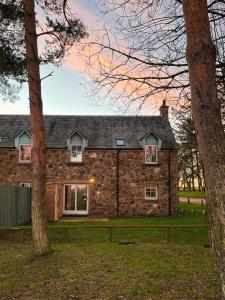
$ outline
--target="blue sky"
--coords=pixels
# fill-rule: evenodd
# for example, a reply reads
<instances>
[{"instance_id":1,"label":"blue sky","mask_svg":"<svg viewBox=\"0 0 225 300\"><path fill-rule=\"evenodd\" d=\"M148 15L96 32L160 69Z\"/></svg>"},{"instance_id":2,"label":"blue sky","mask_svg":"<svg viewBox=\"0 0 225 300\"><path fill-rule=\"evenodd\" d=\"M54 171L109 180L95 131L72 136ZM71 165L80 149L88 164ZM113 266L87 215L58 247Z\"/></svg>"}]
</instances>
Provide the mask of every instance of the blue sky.
<instances>
[{"instance_id":1,"label":"blue sky","mask_svg":"<svg viewBox=\"0 0 225 300\"><path fill-rule=\"evenodd\" d=\"M73 67L68 67L68 63L58 68L51 65L41 67L41 77L45 76L52 71L54 71L53 76L47 78L42 81L42 95L44 111L45 114L59 114L100 115L109 115L122 114L123 112L113 105L109 105L109 101L102 102L94 101L88 94L88 83L80 72L79 68ZM0 114L29 114L28 89L27 84L25 83L19 95L19 99L12 103L7 102L3 103L0 99ZM72 0L77 7L78 14L88 27L89 35L92 25L96 26L95 20L97 19L95 6L94 4L94 0ZM106 21L113 23L113 20L108 20Z\"/></svg>"}]
</instances>

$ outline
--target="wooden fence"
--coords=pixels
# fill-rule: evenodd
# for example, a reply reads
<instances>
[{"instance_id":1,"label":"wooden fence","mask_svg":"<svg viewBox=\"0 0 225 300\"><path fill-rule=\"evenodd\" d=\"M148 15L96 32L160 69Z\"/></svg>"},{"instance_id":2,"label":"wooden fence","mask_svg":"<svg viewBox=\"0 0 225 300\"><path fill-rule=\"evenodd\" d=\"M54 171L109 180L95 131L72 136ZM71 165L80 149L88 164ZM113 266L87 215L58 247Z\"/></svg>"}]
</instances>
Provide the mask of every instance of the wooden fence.
<instances>
[{"instance_id":1,"label":"wooden fence","mask_svg":"<svg viewBox=\"0 0 225 300\"><path fill-rule=\"evenodd\" d=\"M49 230L53 229L58 229L63 231L65 233L61 235L61 240L68 240L69 235L69 231L71 231L79 229L107 229L108 235L108 240L109 242L113 242L113 229L132 229L130 228L137 229L157 229L155 228L162 229L165 233L165 241L167 242L171 241L171 237L170 234L172 230L177 229L198 229L203 228L208 229L208 225L153 225L141 225L135 224L137 225L86 225L70 226L52 225L48 226ZM23 241L25 236L25 232L30 231L31 231L32 227L33 226L21 226L19 227L0 227L0 231L5 232L12 233L16 233L17 237L18 240Z\"/></svg>"},{"instance_id":2,"label":"wooden fence","mask_svg":"<svg viewBox=\"0 0 225 300\"><path fill-rule=\"evenodd\" d=\"M21 187L9 185L1 185L0 188L0 226L17 226L25 223L31 221L31 188L25 187Z\"/></svg>"}]
</instances>

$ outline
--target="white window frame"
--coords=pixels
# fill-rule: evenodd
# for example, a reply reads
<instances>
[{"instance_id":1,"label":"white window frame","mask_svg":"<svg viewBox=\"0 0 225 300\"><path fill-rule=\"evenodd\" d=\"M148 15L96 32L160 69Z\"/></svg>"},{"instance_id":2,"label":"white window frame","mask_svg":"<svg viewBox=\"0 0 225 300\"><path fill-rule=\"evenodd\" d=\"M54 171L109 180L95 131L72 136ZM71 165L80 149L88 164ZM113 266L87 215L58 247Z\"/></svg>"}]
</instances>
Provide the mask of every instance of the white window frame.
<instances>
[{"instance_id":1,"label":"white window frame","mask_svg":"<svg viewBox=\"0 0 225 300\"><path fill-rule=\"evenodd\" d=\"M63 193L63 215L88 215L89 211L89 185L87 184L75 184L77 183L70 184L66 183L68 184L64 184ZM87 189L87 196L86 200L87 202L87 206L86 210L77 210L77 187L79 187L79 186L88 188ZM66 186L74 186L75 188L75 197L74 202L75 200L75 209L73 210L65 210L66 195L65 194Z\"/></svg>"},{"instance_id":2,"label":"white window frame","mask_svg":"<svg viewBox=\"0 0 225 300\"><path fill-rule=\"evenodd\" d=\"M19 185L21 187L26 187L30 188L31 187L31 183L27 182L19 182L18 186Z\"/></svg>"},{"instance_id":3,"label":"white window frame","mask_svg":"<svg viewBox=\"0 0 225 300\"><path fill-rule=\"evenodd\" d=\"M125 145L125 138L116 138L116 146L119 147L124 147ZM119 141L123 141L123 144L118 144L117 142Z\"/></svg>"},{"instance_id":4,"label":"white window frame","mask_svg":"<svg viewBox=\"0 0 225 300\"><path fill-rule=\"evenodd\" d=\"M158 145L145 145L145 164L154 165L158 164L158 155L159 149ZM156 148L156 161L155 162L151 161L147 161L146 158L146 151L147 147L150 147L148 146L152 146Z\"/></svg>"},{"instance_id":5,"label":"white window frame","mask_svg":"<svg viewBox=\"0 0 225 300\"><path fill-rule=\"evenodd\" d=\"M83 149L82 145L78 144L71 144L70 147L70 162L75 163L82 163L83 161ZM72 153L72 147L73 147L76 146L77 148L77 146L81 147L81 160L77 161L72 159L73 158Z\"/></svg>"},{"instance_id":6,"label":"white window frame","mask_svg":"<svg viewBox=\"0 0 225 300\"><path fill-rule=\"evenodd\" d=\"M19 144L19 162L22 163L31 163L32 157L32 145L30 144ZM31 155L30 160L21 160L21 146L30 146L31 148Z\"/></svg>"},{"instance_id":7,"label":"white window frame","mask_svg":"<svg viewBox=\"0 0 225 300\"><path fill-rule=\"evenodd\" d=\"M152 185L154 184L147 186L145 188L145 199L148 200L158 200L158 186L156 185ZM154 197L150 197L152 196L148 197L147 194L147 189L151 189L149 190L154 189L155 189L156 193L156 196Z\"/></svg>"}]
</instances>

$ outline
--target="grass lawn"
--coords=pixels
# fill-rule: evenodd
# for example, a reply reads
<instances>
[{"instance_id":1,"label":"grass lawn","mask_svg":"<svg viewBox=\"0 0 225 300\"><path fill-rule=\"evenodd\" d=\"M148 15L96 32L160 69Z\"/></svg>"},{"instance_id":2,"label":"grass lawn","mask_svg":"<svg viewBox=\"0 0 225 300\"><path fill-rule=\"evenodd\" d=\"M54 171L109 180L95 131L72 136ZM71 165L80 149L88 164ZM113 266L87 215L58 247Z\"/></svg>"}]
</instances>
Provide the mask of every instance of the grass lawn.
<instances>
[{"instance_id":1,"label":"grass lawn","mask_svg":"<svg viewBox=\"0 0 225 300\"><path fill-rule=\"evenodd\" d=\"M178 192L179 196L182 197L197 198L205 198L205 192L203 191L184 191L182 190Z\"/></svg>"},{"instance_id":2,"label":"grass lawn","mask_svg":"<svg viewBox=\"0 0 225 300\"><path fill-rule=\"evenodd\" d=\"M160 229L114 229L113 234L114 243L108 243L105 229L72 229L66 241L59 228L51 231L50 235L52 240L53 254L34 259L31 250L31 243L28 239L23 243L12 241L0 240L0 257L5 259L0 259L0 299L38 299L42 300L65 299L133 299L188 300L219 299L217 288L210 255L210 249L203 247L203 243L207 240L207 229L171 231L171 242L165 243L165 232ZM184 203L181 208L186 208L185 214L177 217L168 217L114 218L107 222L98 222L103 225L111 224L205 224L206 220L201 211L203 207ZM126 245L118 244L117 240L133 240L134 244ZM81 223L65 223L78 226ZM190 213L194 206L196 213Z\"/></svg>"}]
</instances>

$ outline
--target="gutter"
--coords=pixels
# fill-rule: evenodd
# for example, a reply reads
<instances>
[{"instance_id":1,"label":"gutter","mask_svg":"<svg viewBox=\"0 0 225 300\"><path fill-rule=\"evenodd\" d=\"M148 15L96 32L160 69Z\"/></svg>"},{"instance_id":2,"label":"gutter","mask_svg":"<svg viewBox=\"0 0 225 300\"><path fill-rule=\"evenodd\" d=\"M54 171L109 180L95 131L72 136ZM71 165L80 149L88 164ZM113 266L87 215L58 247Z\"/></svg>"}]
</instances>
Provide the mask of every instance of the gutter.
<instances>
[{"instance_id":1,"label":"gutter","mask_svg":"<svg viewBox=\"0 0 225 300\"><path fill-rule=\"evenodd\" d=\"M168 215L171 216L172 210L172 204L171 189L171 185L172 179L171 181L172 173L171 156L171 152L173 151L169 150L168 163Z\"/></svg>"},{"instance_id":2,"label":"gutter","mask_svg":"<svg viewBox=\"0 0 225 300\"><path fill-rule=\"evenodd\" d=\"M116 202L117 216L121 215L120 214L120 206L119 191L120 187L119 184L119 157L120 149L118 149L116 153Z\"/></svg>"}]
</instances>

